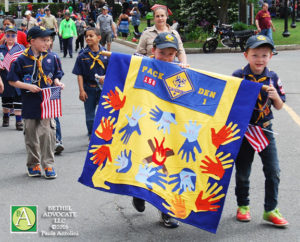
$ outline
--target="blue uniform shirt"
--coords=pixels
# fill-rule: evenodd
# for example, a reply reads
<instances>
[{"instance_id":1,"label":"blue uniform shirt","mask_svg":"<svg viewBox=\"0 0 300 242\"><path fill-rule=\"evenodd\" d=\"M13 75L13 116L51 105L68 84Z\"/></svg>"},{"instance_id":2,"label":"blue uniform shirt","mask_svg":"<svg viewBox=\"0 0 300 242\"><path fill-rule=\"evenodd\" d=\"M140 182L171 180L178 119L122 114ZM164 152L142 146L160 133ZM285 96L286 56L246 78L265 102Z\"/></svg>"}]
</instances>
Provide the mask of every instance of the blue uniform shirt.
<instances>
[{"instance_id":1,"label":"blue uniform shirt","mask_svg":"<svg viewBox=\"0 0 300 242\"><path fill-rule=\"evenodd\" d=\"M99 45L100 50L96 53L97 52L92 52L91 50L88 46L82 50L80 52L76 60L72 73L76 75L80 75L84 77L83 78L84 84L91 85L97 85L97 83L95 80L95 74L96 74L100 75L98 76L105 75L108 63L108 59L106 56L100 55L99 58L102 62L103 63L105 68L101 67L98 62L95 62L94 61L89 54L90 53L95 57L97 56L99 52L104 51L105 49ZM94 65L92 69L91 68L93 64L94 63Z\"/></svg>"},{"instance_id":2,"label":"blue uniform shirt","mask_svg":"<svg viewBox=\"0 0 300 242\"><path fill-rule=\"evenodd\" d=\"M271 84L274 86L283 102L286 100L285 93L283 89L282 84L278 76L275 72L271 71L266 67L261 75L254 75L251 70L249 64L242 69L237 70L231 75L238 77L246 79L252 81L261 83L265 85L269 85ZM261 90L258 97L254 110L251 117L250 124L257 125L261 125L266 122L274 118L273 114L271 110L271 106L274 102L268 98L268 92Z\"/></svg>"},{"instance_id":3,"label":"blue uniform shirt","mask_svg":"<svg viewBox=\"0 0 300 242\"><path fill-rule=\"evenodd\" d=\"M36 61L33 60L23 54L13 63L7 77L8 81L19 81L27 83L32 84L38 85L38 69ZM22 89L22 100L23 104L22 113L22 117L26 119L41 119L41 110L42 92L34 93ZM55 57L52 53L43 53L41 54L46 55L42 61L42 68L45 75L53 81L56 78L61 79L63 73L60 69L57 61ZM52 86L54 86L54 82L50 85L41 80L40 85L41 88L46 88ZM27 50L29 55L33 55L31 48Z\"/></svg>"},{"instance_id":4,"label":"blue uniform shirt","mask_svg":"<svg viewBox=\"0 0 300 242\"><path fill-rule=\"evenodd\" d=\"M20 89L12 87L8 82L7 77L8 72L4 66L3 68L5 69L0 69L0 75L4 84L4 91L1 96L6 97L14 97L16 96L21 95ZM9 52L6 44L4 44L0 46L0 59L2 62L4 58L7 54ZM25 48L23 45L16 43L15 44L12 48L17 47L15 48L18 52L25 49Z\"/></svg>"}]
</instances>

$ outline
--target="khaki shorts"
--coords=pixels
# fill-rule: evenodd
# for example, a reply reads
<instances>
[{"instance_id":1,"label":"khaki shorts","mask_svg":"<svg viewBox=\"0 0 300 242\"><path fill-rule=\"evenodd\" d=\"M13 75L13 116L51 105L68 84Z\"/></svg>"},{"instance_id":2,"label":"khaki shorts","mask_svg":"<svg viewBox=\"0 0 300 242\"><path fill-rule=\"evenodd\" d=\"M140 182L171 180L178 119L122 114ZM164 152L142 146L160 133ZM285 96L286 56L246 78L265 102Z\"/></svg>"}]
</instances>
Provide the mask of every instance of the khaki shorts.
<instances>
[{"instance_id":1,"label":"khaki shorts","mask_svg":"<svg viewBox=\"0 0 300 242\"><path fill-rule=\"evenodd\" d=\"M101 38L100 43L103 47L106 43L111 43L112 41L112 32L103 32L102 34L101 32Z\"/></svg>"}]
</instances>

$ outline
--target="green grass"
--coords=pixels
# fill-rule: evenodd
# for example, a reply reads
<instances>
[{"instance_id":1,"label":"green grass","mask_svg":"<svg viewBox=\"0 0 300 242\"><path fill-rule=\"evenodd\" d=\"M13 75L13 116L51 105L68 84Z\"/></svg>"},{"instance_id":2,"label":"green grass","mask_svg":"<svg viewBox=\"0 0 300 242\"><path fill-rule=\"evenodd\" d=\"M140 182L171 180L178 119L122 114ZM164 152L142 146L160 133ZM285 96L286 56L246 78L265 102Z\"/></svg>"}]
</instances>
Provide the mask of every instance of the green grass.
<instances>
[{"instance_id":1,"label":"green grass","mask_svg":"<svg viewBox=\"0 0 300 242\"><path fill-rule=\"evenodd\" d=\"M283 45L296 44L300 44L300 22L296 22L297 27L295 28L291 28L290 26L293 20L289 19L288 24L288 30L290 34L290 36L288 37L283 37L282 34L284 31L284 19L272 19L273 23L277 31L273 32L273 38L275 45Z\"/></svg>"},{"instance_id":2,"label":"green grass","mask_svg":"<svg viewBox=\"0 0 300 242\"><path fill-rule=\"evenodd\" d=\"M296 22L297 27L295 28L291 28L290 26L292 21L291 18L289 19L288 28L290 35L289 37L283 37L282 34L284 30L284 19L280 19L278 18L272 20L274 25L275 25L276 30L273 34L273 38L275 43L275 45L283 45L296 44L300 44L300 22ZM194 40L196 41L192 41L184 42L184 47L187 48L202 48L203 44L203 41ZM139 28L140 32L141 32L147 27L146 20L142 18ZM129 41L131 41L134 36L133 34L134 30L133 25L132 27L131 23L129 27L130 33L127 39ZM220 48L223 45L219 44ZM153 20L152 23L153 25Z\"/></svg>"}]
</instances>

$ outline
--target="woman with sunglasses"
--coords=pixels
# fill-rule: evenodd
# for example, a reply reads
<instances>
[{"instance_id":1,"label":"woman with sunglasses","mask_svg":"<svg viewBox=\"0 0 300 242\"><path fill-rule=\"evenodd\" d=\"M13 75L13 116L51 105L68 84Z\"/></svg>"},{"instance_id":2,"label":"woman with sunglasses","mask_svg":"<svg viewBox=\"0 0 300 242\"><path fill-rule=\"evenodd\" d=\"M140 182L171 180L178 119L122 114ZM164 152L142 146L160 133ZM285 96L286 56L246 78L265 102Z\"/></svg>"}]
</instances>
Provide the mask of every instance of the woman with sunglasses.
<instances>
[{"instance_id":1,"label":"woman with sunglasses","mask_svg":"<svg viewBox=\"0 0 300 242\"><path fill-rule=\"evenodd\" d=\"M18 30L17 33L17 43L18 43L26 47L26 48L29 47L29 43L27 41L27 37L25 33L21 31ZM16 25L14 19L11 17L8 16L3 19L3 26L4 30L7 26L14 26ZM5 34L3 33L1 34L0 35L0 45L5 43L6 39Z\"/></svg>"},{"instance_id":2,"label":"woman with sunglasses","mask_svg":"<svg viewBox=\"0 0 300 242\"><path fill-rule=\"evenodd\" d=\"M13 61L17 59L18 56L22 54L25 48L24 46L17 43L17 30L15 26L12 25L5 28L5 38L6 42L0 46L0 77L1 81L4 85L4 90L0 90L2 92L1 97L2 95L3 120L2 127L9 127L9 122L10 110L13 109L15 114L16 122L16 130L23 131L23 125L21 115L22 109L22 105L21 94L20 90L10 86L7 79L7 75Z\"/></svg>"}]
</instances>

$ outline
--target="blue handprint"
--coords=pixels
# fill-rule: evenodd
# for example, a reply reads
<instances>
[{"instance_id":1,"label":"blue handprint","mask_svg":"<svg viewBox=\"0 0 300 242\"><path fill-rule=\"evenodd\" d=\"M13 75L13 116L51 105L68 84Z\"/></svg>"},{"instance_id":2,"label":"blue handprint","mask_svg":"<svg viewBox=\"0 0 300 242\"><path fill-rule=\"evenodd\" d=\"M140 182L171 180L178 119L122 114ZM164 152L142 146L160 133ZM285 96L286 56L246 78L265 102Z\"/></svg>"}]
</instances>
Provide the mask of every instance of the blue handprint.
<instances>
[{"instance_id":1,"label":"blue handprint","mask_svg":"<svg viewBox=\"0 0 300 242\"><path fill-rule=\"evenodd\" d=\"M170 183L167 184L172 184L177 183L175 187L173 188L172 192L174 192L180 189L178 195L179 193L179 195L188 190L191 191L195 191L196 175L191 169L185 168L180 172L181 173L170 175L169 177L174 179L168 182Z\"/></svg>"},{"instance_id":2,"label":"blue handprint","mask_svg":"<svg viewBox=\"0 0 300 242\"><path fill-rule=\"evenodd\" d=\"M163 188L164 190L165 188L165 187L163 183L167 184L168 182L164 179L161 177L166 177L166 175L158 172L161 168L162 170L162 166L154 167L151 166L153 165L146 164L145 166L141 165L139 166L139 170L135 178L138 182L144 183L150 189L154 188L153 187L153 183L154 183Z\"/></svg>"},{"instance_id":3,"label":"blue handprint","mask_svg":"<svg viewBox=\"0 0 300 242\"><path fill-rule=\"evenodd\" d=\"M150 118L151 120L156 121L156 125L160 125L158 126L158 130L163 129L163 133L165 134L166 130L170 133L170 124L172 123L177 124L176 120L175 119L175 114L173 113L162 111L157 105L156 108L158 110L153 109L152 108L150 113L153 117Z\"/></svg>"},{"instance_id":4,"label":"blue handprint","mask_svg":"<svg viewBox=\"0 0 300 242\"><path fill-rule=\"evenodd\" d=\"M196 120L194 124L192 121L189 121L189 125L185 123L186 133L182 132L181 133L186 139L184 143L178 152L178 154L182 151L183 151L181 159L184 159L185 154L186 156L186 162L189 162L189 156L191 152L191 154L194 162L195 160L195 155L194 148L196 148L200 154L202 151L199 144L197 140L200 128L201 128L201 124L197 125Z\"/></svg>"},{"instance_id":5,"label":"blue handprint","mask_svg":"<svg viewBox=\"0 0 300 242\"><path fill-rule=\"evenodd\" d=\"M120 168L116 170L119 173L125 173L129 171L132 165L131 157L132 151L130 150L128 155L127 156L126 152L127 154L126 149L123 151L121 151L121 156L119 155L117 159L114 160L118 162L114 164L117 166L120 166Z\"/></svg>"},{"instance_id":6,"label":"blue handprint","mask_svg":"<svg viewBox=\"0 0 300 242\"><path fill-rule=\"evenodd\" d=\"M135 111L135 107L133 106L132 116L130 118L126 113L126 117L128 121L128 124L121 129L120 129L119 133L125 132L122 137L121 140L125 144L127 144L131 136L134 131L138 131L137 132L140 136L141 134L140 128L138 122L140 118L146 115L147 114L140 114L142 110L142 108L137 107Z\"/></svg>"}]
</instances>

